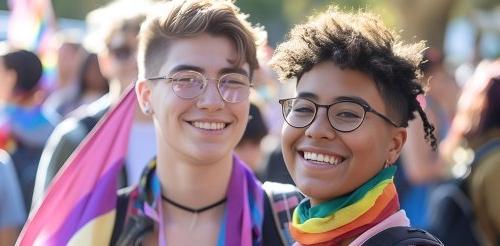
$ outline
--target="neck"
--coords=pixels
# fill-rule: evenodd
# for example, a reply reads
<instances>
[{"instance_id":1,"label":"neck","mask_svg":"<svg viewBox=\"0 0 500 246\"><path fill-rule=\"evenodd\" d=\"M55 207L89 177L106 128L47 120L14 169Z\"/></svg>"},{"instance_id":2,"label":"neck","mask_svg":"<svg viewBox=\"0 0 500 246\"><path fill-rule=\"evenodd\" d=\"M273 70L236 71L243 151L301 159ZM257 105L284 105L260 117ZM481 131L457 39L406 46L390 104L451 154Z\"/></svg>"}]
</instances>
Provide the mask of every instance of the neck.
<instances>
[{"instance_id":1,"label":"neck","mask_svg":"<svg viewBox=\"0 0 500 246\"><path fill-rule=\"evenodd\" d=\"M187 207L194 208L199 208L223 199L226 195L227 186L228 186L232 169L232 156L214 163L207 163L188 161L179 158L173 153L167 153L159 151L157 158L157 173L162 186L162 191L165 196L174 201ZM165 156L169 156L168 160Z\"/></svg>"},{"instance_id":2,"label":"neck","mask_svg":"<svg viewBox=\"0 0 500 246\"><path fill-rule=\"evenodd\" d=\"M120 82L117 80L110 80L109 85L109 94L112 104L114 104L118 101L122 94L124 89Z\"/></svg>"}]
</instances>

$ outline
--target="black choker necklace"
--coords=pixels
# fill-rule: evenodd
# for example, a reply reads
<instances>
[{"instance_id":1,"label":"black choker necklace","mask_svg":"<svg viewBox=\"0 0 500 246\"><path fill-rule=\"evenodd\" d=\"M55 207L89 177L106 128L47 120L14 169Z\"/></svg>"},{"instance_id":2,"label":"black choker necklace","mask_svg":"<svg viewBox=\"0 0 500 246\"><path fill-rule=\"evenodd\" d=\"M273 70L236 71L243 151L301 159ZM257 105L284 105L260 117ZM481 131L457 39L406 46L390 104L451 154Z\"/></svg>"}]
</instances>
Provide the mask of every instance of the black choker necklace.
<instances>
[{"instance_id":1,"label":"black choker necklace","mask_svg":"<svg viewBox=\"0 0 500 246\"><path fill-rule=\"evenodd\" d=\"M205 211L220 205L226 202L227 198L225 197L219 201L216 202L210 205L197 209L190 208L177 203L169 199L162 194L161 196L164 201L171 204L176 207L183 210L193 213L197 214Z\"/></svg>"}]
</instances>

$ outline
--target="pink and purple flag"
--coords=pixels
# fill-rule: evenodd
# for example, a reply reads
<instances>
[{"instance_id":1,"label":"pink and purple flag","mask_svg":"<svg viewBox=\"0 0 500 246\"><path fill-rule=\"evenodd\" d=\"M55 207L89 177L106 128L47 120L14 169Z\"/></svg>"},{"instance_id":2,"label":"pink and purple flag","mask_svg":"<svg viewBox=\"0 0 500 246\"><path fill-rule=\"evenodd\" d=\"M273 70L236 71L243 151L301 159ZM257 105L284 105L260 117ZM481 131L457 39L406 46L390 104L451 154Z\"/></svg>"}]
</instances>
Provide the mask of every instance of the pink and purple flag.
<instances>
[{"instance_id":1,"label":"pink and purple flag","mask_svg":"<svg viewBox=\"0 0 500 246\"><path fill-rule=\"evenodd\" d=\"M53 181L40 205L31 213L21 233L16 245L104 245L108 245L112 234L116 211L117 188L117 179L127 151L130 130L137 103L133 85L127 91L121 101L110 111L104 117L68 160Z\"/></svg>"}]
</instances>

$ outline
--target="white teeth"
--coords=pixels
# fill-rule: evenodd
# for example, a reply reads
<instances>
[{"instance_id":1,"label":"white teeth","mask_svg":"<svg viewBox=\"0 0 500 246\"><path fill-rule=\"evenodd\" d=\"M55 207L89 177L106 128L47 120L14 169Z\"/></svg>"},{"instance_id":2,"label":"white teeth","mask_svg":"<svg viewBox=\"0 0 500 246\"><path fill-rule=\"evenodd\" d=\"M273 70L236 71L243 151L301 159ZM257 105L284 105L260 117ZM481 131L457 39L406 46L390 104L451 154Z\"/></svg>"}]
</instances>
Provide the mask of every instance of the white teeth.
<instances>
[{"instance_id":1,"label":"white teeth","mask_svg":"<svg viewBox=\"0 0 500 246\"><path fill-rule=\"evenodd\" d=\"M219 122L201 122L195 121L194 123L193 121L193 126L195 126L197 128L209 130L219 130L223 129L226 125L225 123Z\"/></svg>"},{"instance_id":2,"label":"white teeth","mask_svg":"<svg viewBox=\"0 0 500 246\"><path fill-rule=\"evenodd\" d=\"M342 158L340 157L327 155L325 154L320 154L312 152L304 152L304 159L318 162L322 162L328 164L335 165L339 164L342 160Z\"/></svg>"}]
</instances>

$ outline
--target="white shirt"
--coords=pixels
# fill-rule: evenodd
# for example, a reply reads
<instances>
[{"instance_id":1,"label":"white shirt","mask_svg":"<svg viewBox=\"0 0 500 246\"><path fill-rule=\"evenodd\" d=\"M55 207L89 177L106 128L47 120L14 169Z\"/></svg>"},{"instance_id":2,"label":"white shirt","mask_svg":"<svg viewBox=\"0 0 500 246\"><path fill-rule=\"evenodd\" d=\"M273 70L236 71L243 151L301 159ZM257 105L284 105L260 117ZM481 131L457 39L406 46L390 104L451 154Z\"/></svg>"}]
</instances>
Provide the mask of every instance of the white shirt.
<instances>
[{"instance_id":1,"label":"white shirt","mask_svg":"<svg viewBox=\"0 0 500 246\"><path fill-rule=\"evenodd\" d=\"M134 122L131 130L126 160L126 167L127 179L128 185L137 184L144 168L149 162L156 154L156 143L154 126L152 122Z\"/></svg>"}]
</instances>

